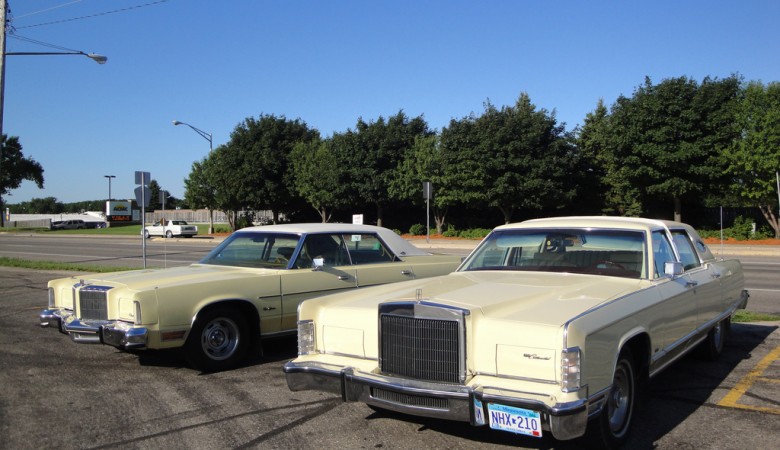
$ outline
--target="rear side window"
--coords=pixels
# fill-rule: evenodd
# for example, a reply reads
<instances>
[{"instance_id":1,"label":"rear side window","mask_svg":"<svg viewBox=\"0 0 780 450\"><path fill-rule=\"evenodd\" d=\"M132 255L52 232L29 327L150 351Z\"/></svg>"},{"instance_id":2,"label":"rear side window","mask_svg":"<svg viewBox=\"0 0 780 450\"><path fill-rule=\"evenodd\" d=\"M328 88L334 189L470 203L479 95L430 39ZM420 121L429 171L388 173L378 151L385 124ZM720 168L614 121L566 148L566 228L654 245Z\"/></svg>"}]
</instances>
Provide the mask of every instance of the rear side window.
<instances>
[{"instance_id":1,"label":"rear side window","mask_svg":"<svg viewBox=\"0 0 780 450\"><path fill-rule=\"evenodd\" d=\"M384 244L376 235L368 234L354 234L350 235L343 235L342 237L348 249L353 264L367 264L389 262L395 261L396 257Z\"/></svg>"},{"instance_id":2,"label":"rear side window","mask_svg":"<svg viewBox=\"0 0 780 450\"><path fill-rule=\"evenodd\" d=\"M700 260L687 233L682 230L671 230L674 242L679 252L681 261L686 271L699 267L701 264Z\"/></svg>"}]
</instances>

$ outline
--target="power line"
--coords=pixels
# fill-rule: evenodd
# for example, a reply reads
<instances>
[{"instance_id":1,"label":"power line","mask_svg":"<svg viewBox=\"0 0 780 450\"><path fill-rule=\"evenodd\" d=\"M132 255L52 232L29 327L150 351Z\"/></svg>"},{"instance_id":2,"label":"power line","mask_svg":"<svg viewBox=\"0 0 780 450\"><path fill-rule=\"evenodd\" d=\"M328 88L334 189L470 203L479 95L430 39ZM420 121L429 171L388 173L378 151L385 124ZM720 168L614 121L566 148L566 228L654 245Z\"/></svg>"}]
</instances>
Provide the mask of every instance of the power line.
<instances>
[{"instance_id":1,"label":"power line","mask_svg":"<svg viewBox=\"0 0 780 450\"><path fill-rule=\"evenodd\" d=\"M24 26L16 26L13 28L18 29L31 28L44 26L75 21L103 16L132 10L155 5L158 4L167 2L170 0L160 0L152 2L128 7L94 14L67 19L64 19L37 24Z\"/></svg>"},{"instance_id":2,"label":"power line","mask_svg":"<svg viewBox=\"0 0 780 450\"><path fill-rule=\"evenodd\" d=\"M50 7L42 10L30 13L25 14L15 18L17 19L43 13L53 10L68 6L72 4L81 2L83 0L73 0L73 1L63 4L55 6Z\"/></svg>"}]
</instances>

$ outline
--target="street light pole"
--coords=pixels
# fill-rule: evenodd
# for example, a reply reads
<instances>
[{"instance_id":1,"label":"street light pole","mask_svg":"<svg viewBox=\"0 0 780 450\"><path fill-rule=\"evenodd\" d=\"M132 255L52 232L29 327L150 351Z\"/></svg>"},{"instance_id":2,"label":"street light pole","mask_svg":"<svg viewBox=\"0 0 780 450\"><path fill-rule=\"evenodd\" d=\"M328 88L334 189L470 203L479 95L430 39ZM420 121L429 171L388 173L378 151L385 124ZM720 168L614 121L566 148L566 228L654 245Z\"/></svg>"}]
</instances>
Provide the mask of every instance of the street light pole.
<instances>
[{"instance_id":1,"label":"street light pole","mask_svg":"<svg viewBox=\"0 0 780 450\"><path fill-rule=\"evenodd\" d=\"M108 200L110 201L112 200L111 189L111 179L117 177L113 175L104 175L104 177L108 179L108 188L109 186L108 194L109 192Z\"/></svg>"},{"instance_id":2,"label":"street light pole","mask_svg":"<svg viewBox=\"0 0 780 450\"><path fill-rule=\"evenodd\" d=\"M173 120L172 122L174 126L182 125L186 125L202 137L208 141L210 145L210 149L209 154L211 154L213 150L213 145L212 134L208 133L193 126L187 123L182 122L177 120ZM214 231L213 220L213 211L211 208L207 208L209 212L209 226L208 233L212 235Z\"/></svg>"},{"instance_id":3,"label":"street light pole","mask_svg":"<svg viewBox=\"0 0 780 450\"><path fill-rule=\"evenodd\" d=\"M8 9L7 0L0 0L0 26L2 29L0 32L0 138L3 134L4 97L5 85L5 61L7 55L26 55L30 56L41 55L82 55L94 60L99 64L104 64L108 61L106 56L90 53L88 54L80 51L58 52L6 52L6 41L7 11ZM2 146L0 146L0 176L2 173ZM4 214L0 214L0 227L4 226ZM3 204L1 195L0 197L0 207Z\"/></svg>"},{"instance_id":4,"label":"street light pole","mask_svg":"<svg viewBox=\"0 0 780 450\"><path fill-rule=\"evenodd\" d=\"M177 120L173 120L172 122L174 126L181 125L186 125L197 133L209 142L210 146L210 154L213 149L212 135L189 124Z\"/></svg>"}]
</instances>

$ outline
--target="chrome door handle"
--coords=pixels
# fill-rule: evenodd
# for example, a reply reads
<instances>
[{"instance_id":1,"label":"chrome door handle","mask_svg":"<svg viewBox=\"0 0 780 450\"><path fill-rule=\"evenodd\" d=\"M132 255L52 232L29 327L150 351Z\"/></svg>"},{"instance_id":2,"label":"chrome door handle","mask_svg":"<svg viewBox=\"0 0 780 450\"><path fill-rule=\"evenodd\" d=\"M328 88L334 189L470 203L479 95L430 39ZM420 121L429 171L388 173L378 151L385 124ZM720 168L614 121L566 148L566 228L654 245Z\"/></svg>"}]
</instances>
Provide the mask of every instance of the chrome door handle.
<instances>
[{"instance_id":1,"label":"chrome door handle","mask_svg":"<svg viewBox=\"0 0 780 450\"><path fill-rule=\"evenodd\" d=\"M698 282L696 281L687 281L686 283L686 287L689 288L694 287L698 285Z\"/></svg>"},{"instance_id":2,"label":"chrome door handle","mask_svg":"<svg viewBox=\"0 0 780 450\"><path fill-rule=\"evenodd\" d=\"M719 272L715 272L712 274L712 278L716 279L721 277L721 274Z\"/></svg>"},{"instance_id":3,"label":"chrome door handle","mask_svg":"<svg viewBox=\"0 0 780 450\"><path fill-rule=\"evenodd\" d=\"M410 270L402 270L401 273L403 275L412 275L412 271Z\"/></svg>"},{"instance_id":4,"label":"chrome door handle","mask_svg":"<svg viewBox=\"0 0 780 450\"><path fill-rule=\"evenodd\" d=\"M338 280L345 281L343 280L348 280L351 278L347 275L340 275L339 277L338 275Z\"/></svg>"}]
</instances>

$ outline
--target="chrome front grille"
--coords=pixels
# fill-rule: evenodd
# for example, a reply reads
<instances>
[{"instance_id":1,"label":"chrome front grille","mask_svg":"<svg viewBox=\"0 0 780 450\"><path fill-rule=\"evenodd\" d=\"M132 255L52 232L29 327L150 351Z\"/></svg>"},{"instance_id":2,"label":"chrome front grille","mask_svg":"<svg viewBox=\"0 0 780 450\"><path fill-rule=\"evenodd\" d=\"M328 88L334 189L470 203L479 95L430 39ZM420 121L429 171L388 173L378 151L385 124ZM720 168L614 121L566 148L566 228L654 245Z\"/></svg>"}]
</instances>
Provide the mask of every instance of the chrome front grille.
<instances>
[{"instance_id":1,"label":"chrome front grille","mask_svg":"<svg viewBox=\"0 0 780 450\"><path fill-rule=\"evenodd\" d=\"M435 305L413 302L384 304L380 306L380 369L383 374L398 376L426 381L458 384L465 381L466 366L465 343L465 317L468 311Z\"/></svg>"},{"instance_id":2,"label":"chrome front grille","mask_svg":"<svg viewBox=\"0 0 780 450\"><path fill-rule=\"evenodd\" d=\"M413 395L386 390L378 388L371 388L371 397L377 399L395 404L418 407L430 409L449 410L449 403L448 399L444 398L429 396Z\"/></svg>"},{"instance_id":3,"label":"chrome front grille","mask_svg":"<svg viewBox=\"0 0 780 450\"><path fill-rule=\"evenodd\" d=\"M78 284L74 286L74 300L78 305L79 319L90 320L108 320L108 291L112 288L107 286L99 286Z\"/></svg>"}]
</instances>

